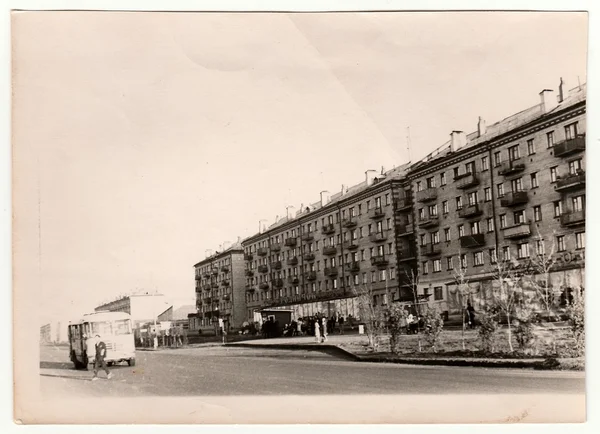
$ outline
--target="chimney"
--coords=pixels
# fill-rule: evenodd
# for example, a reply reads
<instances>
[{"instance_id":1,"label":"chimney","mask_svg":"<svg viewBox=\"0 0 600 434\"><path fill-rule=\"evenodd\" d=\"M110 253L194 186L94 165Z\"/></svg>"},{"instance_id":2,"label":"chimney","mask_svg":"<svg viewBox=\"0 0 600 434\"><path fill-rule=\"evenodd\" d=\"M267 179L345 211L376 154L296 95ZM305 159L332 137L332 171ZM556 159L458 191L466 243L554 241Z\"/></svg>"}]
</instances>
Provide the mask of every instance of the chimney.
<instances>
[{"instance_id":1,"label":"chimney","mask_svg":"<svg viewBox=\"0 0 600 434\"><path fill-rule=\"evenodd\" d=\"M288 219L294 218L293 217L295 213L295 207L290 205L286 207L286 215Z\"/></svg>"},{"instance_id":2,"label":"chimney","mask_svg":"<svg viewBox=\"0 0 600 434\"><path fill-rule=\"evenodd\" d=\"M342 184L341 190L341 194L342 196L346 194L347 194L347 186L344 184Z\"/></svg>"},{"instance_id":3,"label":"chimney","mask_svg":"<svg viewBox=\"0 0 600 434\"><path fill-rule=\"evenodd\" d=\"M366 178L366 185L369 186L373 184L374 179L376 175L376 170L368 170L365 172Z\"/></svg>"},{"instance_id":4,"label":"chimney","mask_svg":"<svg viewBox=\"0 0 600 434\"><path fill-rule=\"evenodd\" d=\"M480 117L479 118L477 127L478 131L478 137L480 137L486 134L486 124L485 120Z\"/></svg>"},{"instance_id":5,"label":"chimney","mask_svg":"<svg viewBox=\"0 0 600 434\"><path fill-rule=\"evenodd\" d=\"M566 84L561 76L560 80L559 89L558 99L558 103L562 103L564 101L565 95Z\"/></svg>"},{"instance_id":6,"label":"chimney","mask_svg":"<svg viewBox=\"0 0 600 434\"><path fill-rule=\"evenodd\" d=\"M330 193L327 191L323 191L320 193L321 201L321 206L324 206L330 202Z\"/></svg>"},{"instance_id":7,"label":"chimney","mask_svg":"<svg viewBox=\"0 0 600 434\"><path fill-rule=\"evenodd\" d=\"M266 223L265 225L266 220L262 219L264 220L259 220L259 234L262 234L266 229Z\"/></svg>"},{"instance_id":8,"label":"chimney","mask_svg":"<svg viewBox=\"0 0 600 434\"><path fill-rule=\"evenodd\" d=\"M460 131L453 131L451 134L451 139L450 148L451 152L455 152L466 144L466 136L464 132Z\"/></svg>"},{"instance_id":9,"label":"chimney","mask_svg":"<svg viewBox=\"0 0 600 434\"><path fill-rule=\"evenodd\" d=\"M545 89L540 92L541 106L542 111L544 114L549 112L554 109L557 105L557 98L553 98L553 90L549 89Z\"/></svg>"}]
</instances>

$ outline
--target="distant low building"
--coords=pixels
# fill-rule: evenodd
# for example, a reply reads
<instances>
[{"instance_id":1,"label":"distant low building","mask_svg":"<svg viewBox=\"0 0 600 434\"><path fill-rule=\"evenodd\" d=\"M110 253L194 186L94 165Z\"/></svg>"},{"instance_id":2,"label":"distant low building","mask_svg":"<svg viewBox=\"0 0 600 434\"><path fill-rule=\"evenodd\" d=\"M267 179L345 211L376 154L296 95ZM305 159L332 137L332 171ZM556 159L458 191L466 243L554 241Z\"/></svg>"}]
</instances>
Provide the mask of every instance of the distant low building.
<instances>
[{"instance_id":1,"label":"distant low building","mask_svg":"<svg viewBox=\"0 0 600 434\"><path fill-rule=\"evenodd\" d=\"M132 294L94 308L96 312L100 311L125 312L130 314L135 325L142 323L154 321L170 304L163 294Z\"/></svg>"},{"instance_id":2,"label":"distant low building","mask_svg":"<svg viewBox=\"0 0 600 434\"><path fill-rule=\"evenodd\" d=\"M68 342L68 322L52 322L44 325L40 327L40 344L51 344L64 343Z\"/></svg>"},{"instance_id":3,"label":"distant low building","mask_svg":"<svg viewBox=\"0 0 600 434\"><path fill-rule=\"evenodd\" d=\"M189 329L189 321L188 319L190 314L196 315L197 311L195 305L185 305L179 307L175 309L172 305L158 316L158 321L162 322L165 321L169 321L174 325L181 326L185 329Z\"/></svg>"}]
</instances>

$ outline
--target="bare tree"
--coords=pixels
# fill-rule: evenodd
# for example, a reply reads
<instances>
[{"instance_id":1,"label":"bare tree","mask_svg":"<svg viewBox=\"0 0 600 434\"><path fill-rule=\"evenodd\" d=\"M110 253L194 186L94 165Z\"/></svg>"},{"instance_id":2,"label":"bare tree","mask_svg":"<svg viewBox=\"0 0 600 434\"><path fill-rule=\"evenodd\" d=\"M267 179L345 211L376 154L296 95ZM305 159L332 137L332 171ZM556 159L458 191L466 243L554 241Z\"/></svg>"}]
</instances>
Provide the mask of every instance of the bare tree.
<instances>
[{"instance_id":1,"label":"bare tree","mask_svg":"<svg viewBox=\"0 0 600 434\"><path fill-rule=\"evenodd\" d=\"M407 277L408 282L410 286L413 297L415 308L417 311L417 335L418 349L421 353L422 348L420 328L419 321L420 311L418 302L417 291L419 283L420 277L418 272L411 268L409 274L408 270L405 270L405 274Z\"/></svg>"},{"instance_id":2,"label":"bare tree","mask_svg":"<svg viewBox=\"0 0 600 434\"><path fill-rule=\"evenodd\" d=\"M366 285L353 286L353 291L357 298L359 310L360 319L365 325L367 335L370 349L374 351L378 351L384 316L383 310L379 307L375 305L373 298L373 293L371 285Z\"/></svg>"},{"instance_id":3,"label":"bare tree","mask_svg":"<svg viewBox=\"0 0 600 434\"><path fill-rule=\"evenodd\" d=\"M546 241L541 235L538 228L538 234L535 239L536 243L534 250L533 255L530 255L529 273L528 277L532 286L536 292L536 297L542 304L549 316L553 315L554 300L552 287L550 283L550 274L553 270L557 262L555 236L552 237L552 243L549 249L547 249Z\"/></svg>"},{"instance_id":4,"label":"bare tree","mask_svg":"<svg viewBox=\"0 0 600 434\"><path fill-rule=\"evenodd\" d=\"M469 284L469 280L467 277L467 269L462 262L461 258L462 254L459 248L458 261L458 267L454 266L452 271L454 279L456 283L459 297L459 301L461 309L462 325L462 333L461 337L462 341L462 349L466 350L465 341L465 331L466 329L465 314L467 307L467 303L473 293L471 291Z\"/></svg>"}]
</instances>

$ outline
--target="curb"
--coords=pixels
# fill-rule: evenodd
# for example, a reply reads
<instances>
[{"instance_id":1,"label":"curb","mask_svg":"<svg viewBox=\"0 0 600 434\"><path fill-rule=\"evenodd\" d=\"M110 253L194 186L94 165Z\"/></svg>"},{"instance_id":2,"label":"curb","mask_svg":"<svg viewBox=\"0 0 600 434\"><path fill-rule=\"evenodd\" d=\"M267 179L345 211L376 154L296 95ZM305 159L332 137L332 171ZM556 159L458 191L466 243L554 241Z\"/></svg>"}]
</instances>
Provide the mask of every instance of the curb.
<instances>
[{"instance_id":1,"label":"curb","mask_svg":"<svg viewBox=\"0 0 600 434\"><path fill-rule=\"evenodd\" d=\"M231 343L224 346L235 347L241 347L250 348L295 350L314 351L318 351L348 360L355 361L362 361L360 357L335 345L325 344L259 344L237 343Z\"/></svg>"}]
</instances>

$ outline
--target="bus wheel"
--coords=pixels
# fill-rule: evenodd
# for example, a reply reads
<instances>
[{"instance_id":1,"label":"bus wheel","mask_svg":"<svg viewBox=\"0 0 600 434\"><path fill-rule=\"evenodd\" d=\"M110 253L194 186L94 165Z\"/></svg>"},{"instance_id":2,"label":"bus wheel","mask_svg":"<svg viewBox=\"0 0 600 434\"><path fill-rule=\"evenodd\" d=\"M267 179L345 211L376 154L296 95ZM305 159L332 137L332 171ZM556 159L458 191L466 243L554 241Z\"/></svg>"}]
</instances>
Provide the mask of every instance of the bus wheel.
<instances>
[{"instance_id":1,"label":"bus wheel","mask_svg":"<svg viewBox=\"0 0 600 434\"><path fill-rule=\"evenodd\" d=\"M130 358L132 359L128 359L128 365L131 366L135 366L136 362L136 359L134 358Z\"/></svg>"}]
</instances>

